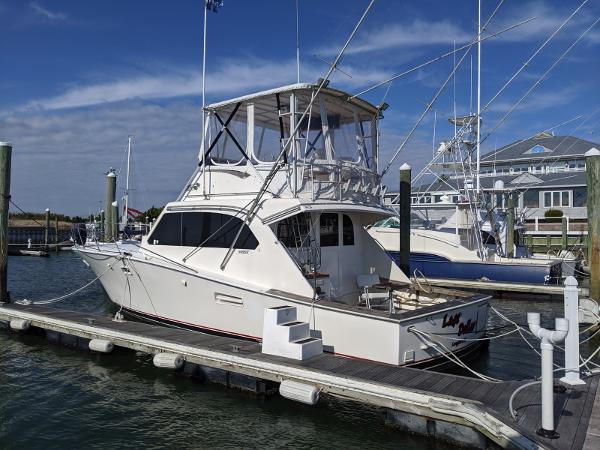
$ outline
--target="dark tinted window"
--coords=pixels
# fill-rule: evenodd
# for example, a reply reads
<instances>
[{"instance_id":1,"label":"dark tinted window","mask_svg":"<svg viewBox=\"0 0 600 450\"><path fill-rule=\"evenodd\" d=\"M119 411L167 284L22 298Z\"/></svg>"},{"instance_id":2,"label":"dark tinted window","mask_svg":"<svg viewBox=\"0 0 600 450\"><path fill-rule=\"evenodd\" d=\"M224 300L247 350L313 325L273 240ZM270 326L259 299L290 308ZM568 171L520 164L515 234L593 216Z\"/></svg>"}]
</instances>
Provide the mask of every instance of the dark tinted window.
<instances>
[{"instance_id":1,"label":"dark tinted window","mask_svg":"<svg viewBox=\"0 0 600 450\"><path fill-rule=\"evenodd\" d=\"M167 245L180 245L181 235L181 213L172 213L168 214L165 214L160 221L155 227L149 239L150 244Z\"/></svg>"},{"instance_id":2,"label":"dark tinted window","mask_svg":"<svg viewBox=\"0 0 600 450\"><path fill-rule=\"evenodd\" d=\"M344 214L343 217L343 226L342 230L343 236L343 245L354 245L354 234L353 225L352 221L350 217Z\"/></svg>"},{"instance_id":3,"label":"dark tinted window","mask_svg":"<svg viewBox=\"0 0 600 450\"><path fill-rule=\"evenodd\" d=\"M320 217L320 244L322 247L331 246L339 246L339 236L338 213L323 213Z\"/></svg>"},{"instance_id":4,"label":"dark tinted window","mask_svg":"<svg viewBox=\"0 0 600 450\"><path fill-rule=\"evenodd\" d=\"M229 248L233 242L243 222L240 218L218 213L196 212L184 212L180 213L169 213L164 215L153 231L149 239L150 244L198 247ZM254 249L258 246L258 242L247 225L244 225L234 247L238 249Z\"/></svg>"}]
</instances>

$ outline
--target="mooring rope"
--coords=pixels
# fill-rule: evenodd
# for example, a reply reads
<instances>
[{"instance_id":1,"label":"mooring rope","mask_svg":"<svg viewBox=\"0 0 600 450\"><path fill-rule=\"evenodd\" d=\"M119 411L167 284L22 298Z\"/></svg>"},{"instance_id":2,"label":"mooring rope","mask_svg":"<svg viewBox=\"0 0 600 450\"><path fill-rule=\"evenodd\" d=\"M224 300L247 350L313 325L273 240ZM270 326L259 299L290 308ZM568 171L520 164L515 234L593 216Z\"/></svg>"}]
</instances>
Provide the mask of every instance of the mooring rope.
<instances>
[{"instance_id":1,"label":"mooring rope","mask_svg":"<svg viewBox=\"0 0 600 450\"><path fill-rule=\"evenodd\" d=\"M114 262L109 265L105 271L104 271L90 282L72 292L66 294L55 298L44 300L37 301L33 301L26 299L19 300L15 301L16 304L23 305L45 305L57 302L63 300L76 294L82 291L97 281L110 270L111 270L116 263L122 259L117 257Z\"/></svg>"},{"instance_id":2,"label":"mooring rope","mask_svg":"<svg viewBox=\"0 0 600 450\"><path fill-rule=\"evenodd\" d=\"M486 381L493 382L497 383L503 381L498 379L488 376L478 372L471 368L465 363L449 348L442 343L436 340L427 333L421 331L413 327L411 327L407 330L428 339L430 343L439 353L450 361L465 369L470 372L474 375ZM442 347L442 350L438 349L437 346Z\"/></svg>"}]
</instances>

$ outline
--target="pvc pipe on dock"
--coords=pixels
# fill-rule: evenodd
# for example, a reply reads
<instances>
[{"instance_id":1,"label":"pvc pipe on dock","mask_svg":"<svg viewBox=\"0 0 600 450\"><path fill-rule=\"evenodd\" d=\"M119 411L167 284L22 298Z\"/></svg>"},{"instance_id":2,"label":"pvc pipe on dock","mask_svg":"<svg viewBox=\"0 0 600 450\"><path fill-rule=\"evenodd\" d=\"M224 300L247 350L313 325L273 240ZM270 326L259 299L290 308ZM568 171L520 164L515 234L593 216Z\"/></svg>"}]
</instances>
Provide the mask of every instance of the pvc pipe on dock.
<instances>
[{"instance_id":1,"label":"pvc pipe on dock","mask_svg":"<svg viewBox=\"0 0 600 450\"><path fill-rule=\"evenodd\" d=\"M527 319L528 325L531 331L541 342L540 346L542 355L541 367L542 389L542 427L536 431L538 435L551 439L555 439L559 437L554 425L554 397L553 386L554 382L553 371L553 344L561 343L566 337L569 329L569 323L567 319L563 318L555 318L555 330L549 330L545 329L540 326L540 313L527 313Z\"/></svg>"}]
</instances>

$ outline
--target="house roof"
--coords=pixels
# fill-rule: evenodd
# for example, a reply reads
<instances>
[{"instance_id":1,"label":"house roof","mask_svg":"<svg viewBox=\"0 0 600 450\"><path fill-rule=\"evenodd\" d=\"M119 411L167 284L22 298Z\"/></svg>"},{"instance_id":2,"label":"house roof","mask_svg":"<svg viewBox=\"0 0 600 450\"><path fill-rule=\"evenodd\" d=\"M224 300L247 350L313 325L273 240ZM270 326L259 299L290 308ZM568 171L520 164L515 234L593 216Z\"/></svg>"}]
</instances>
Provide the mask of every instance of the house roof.
<instances>
[{"instance_id":1,"label":"house roof","mask_svg":"<svg viewBox=\"0 0 600 450\"><path fill-rule=\"evenodd\" d=\"M488 165L505 161L510 161L544 159L555 159L558 157L564 157L583 156L585 152L594 147L598 147L599 144L575 137L571 136L556 136L546 133L542 133L532 138L514 142L482 156L481 165Z\"/></svg>"},{"instance_id":2,"label":"house roof","mask_svg":"<svg viewBox=\"0 0 600 450\"><path fill-rule=\"evenodd\" d=\"M506 190L511 189L544 188L585 186L587 183L585 171L575 171L571 172L565 172L542 174L537 174L525 173L500 176L481 177L480 182L483 190L489 190L493 189L496 181L501 180L504 184ZM443 182L437 179L433 183L425 183L419 186L412 186L412 193L433 192L439 192L448 191L452 189L458 191L463 188L463 180L452 179L448 179ZM397 195L397 192L392 192L388 191L388 195Z\"/></svg>"}]
</instances>

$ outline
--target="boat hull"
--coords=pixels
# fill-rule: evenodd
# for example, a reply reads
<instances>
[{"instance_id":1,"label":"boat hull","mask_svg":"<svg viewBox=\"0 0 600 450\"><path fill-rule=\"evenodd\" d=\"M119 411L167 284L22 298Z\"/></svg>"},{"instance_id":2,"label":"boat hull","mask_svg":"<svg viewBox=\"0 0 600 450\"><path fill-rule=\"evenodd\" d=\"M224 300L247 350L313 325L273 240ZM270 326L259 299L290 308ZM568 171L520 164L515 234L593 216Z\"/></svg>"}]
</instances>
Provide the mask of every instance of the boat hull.
<instances>
[{"instance_id":1,"label":"boat hull","mask_svg":"<svg viewBox=\"0 0 600 450\"><path fill-rule=\"evenodd\" d=\"M410 270L412 274L416 269L426 277L471 280L486 279L492 281L498 281L520 283L547 284L557 284L560 279L560 264L549 265L544 262L538 265L534 264L524 264L505 262L463 261L452 261L439 255L411 252L410 257ZM387 251L388 255L393 259L395 263L399 265L399 251Z\"/></svg>"},{"instance_id":2,"label":"boat hull","mask_svg":"<svg viewBox=\"0 0 600 450\"><path fill-rule=\"evenodd\" d=\"M79 247L77 250L83 259L98 276L110 299L127 311L149 320L176 326L261 341L265 307L292 306L297 308L298 320L310 323L312 336L322 338L325 351L345 356L397 365L416 365L438 360L442 355L435 345L431 345L421 336L411 331L411 327L426 333L433 333L445 336L445 344L455 352L461 352L476 347L477 341L462 340L484 337L487 323L488 296L476 296L469 300L451 301L446 304L424 307L416 311L390 315L382 312L369 310L361 311L351 306L311 300L276 291L241 286L233 281L229 283L207 275L167 266L157 259L144 255L125 256L97 249Z\"/></svg>"}]
</instances>

